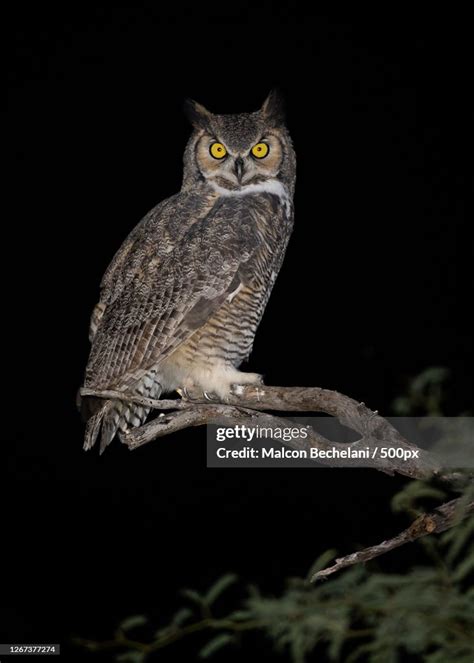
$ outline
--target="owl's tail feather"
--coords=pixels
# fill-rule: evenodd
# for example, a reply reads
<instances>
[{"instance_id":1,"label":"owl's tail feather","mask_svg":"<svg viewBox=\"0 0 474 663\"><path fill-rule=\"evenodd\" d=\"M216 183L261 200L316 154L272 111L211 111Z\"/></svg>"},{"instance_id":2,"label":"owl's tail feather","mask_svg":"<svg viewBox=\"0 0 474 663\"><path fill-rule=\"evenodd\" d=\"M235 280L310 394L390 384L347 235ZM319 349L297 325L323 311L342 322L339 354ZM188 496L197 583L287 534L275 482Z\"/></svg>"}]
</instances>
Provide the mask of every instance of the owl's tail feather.
<instances>
[{"instance_id":1,"label":"owl's tail feather","mask_svg":"<svg viewBox=\"0 0 474 663\"><path fill-rule=\"evenodd\" d=\"M105 407L103 407L87 420L83 449L87 450L91 449L94 445L98 436L104 415L104 411Z\"/></svg>"},{"instance_id":2,"label":"owl's tail feather","mask_svg":"<svg viewBox=\"0 0 474 663\"><path fill-rule=\"evenodd\" d=\"M89 450L94 446L100 433L100 453L102 454L118 432L126 433L131 428L140 426L145 420L149 413L150 408L135 404L131 404L116 400L105 401L103 406L87 421L84 443L84 449Z\"/></svg>"},{"instance_id":3,"label":"owl's tail feather","mask_svg":"<svg viewBox=\"0 0 474 663\"><path fill-rule=\"evenodd\" d=\"M97 409L87 422L83 449L88 450L94 446L100 433L100 453L101 455L117 433L121 438L121 433L126 433L132 428L141 426L150 412L150 408L138 404L117 400L107 400ZM161 384L157 381L155 371L148 375L146 379L132 390L139 396L158 399L162 393Z\"/></svg>"}]
</instances>

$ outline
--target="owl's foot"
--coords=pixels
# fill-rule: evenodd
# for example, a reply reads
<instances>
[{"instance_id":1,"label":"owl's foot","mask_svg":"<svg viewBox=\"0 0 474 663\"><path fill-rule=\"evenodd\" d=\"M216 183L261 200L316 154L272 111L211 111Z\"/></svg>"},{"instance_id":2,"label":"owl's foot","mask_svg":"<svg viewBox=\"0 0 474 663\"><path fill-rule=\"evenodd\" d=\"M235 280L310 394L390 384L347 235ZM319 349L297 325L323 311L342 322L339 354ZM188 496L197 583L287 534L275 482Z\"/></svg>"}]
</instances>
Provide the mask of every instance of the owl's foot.
<instances>
[{"instance_id":1,"label":"owl's foot","mask_svg":"<svg viewBox=\"0 0 474 663\"><path fill-rule=\"evenodd\" d=\"M180 395L181 399L186 400L190 402L193 402L202 400L202 392L184 386L176 389L177 393Z\"/></svg>"},{"instance_id":2,"label":"owl's foot","mask_svg":"<svg viewBox=\"0 0 474 663\"><path fill-rule=\"evenodd\" d=\"M197 402L202 403L203 400L216 403L221 401L215 393L206 391L195 387L183 387L176 390L181 397L181 398L190 402Z\"/></svg>"},{"instance_id":3,"label":"owl's foot","mask_svg":"<svg viewBox=\"0 0 474 663\"><path fill-rule=\"evenodd\" d=\"M201 371L195 370L193 376L184 380L178 391L182 398L190 402L201 402L228 403L230 395L238 395L245 385L259 385L263 384L263 379L261 375L256 373L248 373L242 372L231 366L217 366L211 370Z\"/></svg>"},{"instance_id":4,"label":"owl's foot","mask_svg":"<svg viewBox=\"0 0 474 663\"><path fill-rule=\"evenodd\" d=\"M254 386L259 386L264 384L262 375L255 373L243 373L243 372L239 374L239 381L231 384L230 389L231 394L237 396L242 395L245 386L253 385Z\"/></svg>"}]
</instances>

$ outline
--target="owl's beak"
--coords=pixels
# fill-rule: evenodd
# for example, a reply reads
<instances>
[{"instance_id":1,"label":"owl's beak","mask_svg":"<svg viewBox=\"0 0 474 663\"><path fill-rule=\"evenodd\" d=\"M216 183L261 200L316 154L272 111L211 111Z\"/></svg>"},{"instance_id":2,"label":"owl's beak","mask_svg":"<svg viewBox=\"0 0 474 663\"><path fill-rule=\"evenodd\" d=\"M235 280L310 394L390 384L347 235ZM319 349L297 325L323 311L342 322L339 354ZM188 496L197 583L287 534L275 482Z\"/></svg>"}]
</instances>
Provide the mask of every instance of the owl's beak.
<instances>
[{"instance_id":1,"label":"owl's beak","mask_svg":"<svg viewBox=\"0 0 474 663\"><path fill-rule=\"evenodd\" d=\"M243 160L240 156L235 159L234 166L234 171L238 181L241 183L244 172L244 169L245 165Z\"/></svg>"}]
</instances>

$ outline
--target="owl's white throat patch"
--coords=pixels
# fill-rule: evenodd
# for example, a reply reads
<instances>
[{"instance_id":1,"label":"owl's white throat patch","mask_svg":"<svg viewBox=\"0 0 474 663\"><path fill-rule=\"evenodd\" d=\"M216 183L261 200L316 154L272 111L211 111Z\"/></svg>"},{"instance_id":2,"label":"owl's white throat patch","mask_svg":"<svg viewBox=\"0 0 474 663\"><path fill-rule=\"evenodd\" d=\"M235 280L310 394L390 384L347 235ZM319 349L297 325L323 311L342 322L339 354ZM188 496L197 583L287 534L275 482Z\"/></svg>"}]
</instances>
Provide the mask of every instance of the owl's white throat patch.
<instances>
[{"instance_id":1,"label":"owl's white throat patch","mask_svg":"<svg viewBox=\"0 0 474 663\"><path fill-rule=\"evenodd\" d=\"M215 182L209 181L210 186L220 195L227 197L237 197L261 193L269 193L275 195L279 198L281 203L285 205L287 215L289 215L291 206L290 198L287 188L279 181L275 179L269 179L267 181L255 184L251 184L245 185L239 189L231 190L222 187Z\"/></svg>"}]
</instances>

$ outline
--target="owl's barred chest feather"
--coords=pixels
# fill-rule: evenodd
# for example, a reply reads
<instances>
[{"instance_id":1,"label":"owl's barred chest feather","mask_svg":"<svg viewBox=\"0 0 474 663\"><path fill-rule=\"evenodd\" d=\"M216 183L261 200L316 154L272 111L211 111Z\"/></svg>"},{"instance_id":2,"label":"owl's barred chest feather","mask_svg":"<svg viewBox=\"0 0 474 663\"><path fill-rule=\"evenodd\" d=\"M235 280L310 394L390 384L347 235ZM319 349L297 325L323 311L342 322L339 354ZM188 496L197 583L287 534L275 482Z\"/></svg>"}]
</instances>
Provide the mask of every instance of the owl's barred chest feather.
<instances>
[{"instance_id":1,"label":"owl's barred chest feather","mask_svg":"<svg viewBox=\"0 0 474 663\"><path fill-rule=\"evenodd\" d=\"M162 364L162 374L167 388L184 383L189 387L197 387L205 391L213 391L222 397L229 388L228 379L225 369L221 372L216 367L237 368L251 353L255 334L262 317L282 261L291 231L292 221L292 207L289 198L281 188L267 190L253 191L248 195L237 194L220 196L216 203L223 211L225 207L241 211L234 219L242 224L238 232L247 233L246 223L250 222L255 232L255 246L252 256L241 270L236 288L230 288L222 304L204 324ZM224 244L232 237L222 228L216 239Z\"/></svg>"},{"instance_id":2,"label":"owl's barred chest feather","mask_svg":"<svg viewBox=\"0 0 474 663\"><path fill-rule=\"evenodd\" d=\"M222 304L210 318L188 341L181 350L190 360L199 358L211 363L215 360L229 361L236 367L250 355L255 333L262 316L281 262L283 245L279 228L272 227L271 218L264 218L261 210L253 209L251 200L245 214L251 217L256 216L253 220L258 230L257 234L258 238L254 253L239 275L235 287L229 288L229 292ZM280 222L284 219L276 215Z\"/></svg>"}]
</instances>

